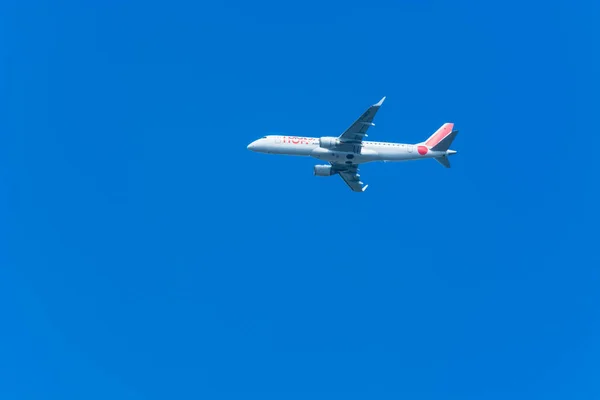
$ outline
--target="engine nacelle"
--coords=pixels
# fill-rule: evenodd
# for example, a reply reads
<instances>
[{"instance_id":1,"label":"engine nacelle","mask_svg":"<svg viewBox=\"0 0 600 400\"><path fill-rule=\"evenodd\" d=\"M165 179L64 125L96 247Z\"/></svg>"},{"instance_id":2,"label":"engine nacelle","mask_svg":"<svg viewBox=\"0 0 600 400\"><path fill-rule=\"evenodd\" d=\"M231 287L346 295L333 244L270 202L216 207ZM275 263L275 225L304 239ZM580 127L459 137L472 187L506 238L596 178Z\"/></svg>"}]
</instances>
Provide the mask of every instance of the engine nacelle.
<instances>
[{"instance_id":1,"label":"engine nacelle","mask_svg":"<svg viewBox=\"0 0 600 400\"><path fill-rule=\"evenodd\" d=\"M317 176L329 176L334 175L334 171L331 165L315 165L314 168L314 175Z\"/></svg>"},{"instance_id":2,"label":"engine nacelle","mask_svg":"<svg viewBox=\"0 0 600 400\"><path fill-rule=\"evenodd\" d=\"M340 141L338 138L332 137L321 137L319 140L319 145L321 148L330 149L340 145Z\"/></svg>"}]
</instances>

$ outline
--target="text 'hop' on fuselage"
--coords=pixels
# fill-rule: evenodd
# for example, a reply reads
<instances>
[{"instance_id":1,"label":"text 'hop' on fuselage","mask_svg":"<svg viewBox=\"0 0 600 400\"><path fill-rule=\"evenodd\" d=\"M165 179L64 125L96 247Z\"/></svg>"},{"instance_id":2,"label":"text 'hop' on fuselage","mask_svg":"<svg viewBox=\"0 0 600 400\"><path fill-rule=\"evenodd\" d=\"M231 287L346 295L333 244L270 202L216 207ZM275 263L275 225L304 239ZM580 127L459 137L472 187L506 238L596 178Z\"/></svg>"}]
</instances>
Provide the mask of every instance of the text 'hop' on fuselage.
<instances>
[{"instance_id":1,"label":"text 'hop' on fuselage","mask_svg":"<svg viewBox=\"0 0 600 400\"><path fill-rule=\"evenodd\" d=\"M363 140L369 127L374 126L373 119L386 97L368 108L351 126L338 137L323 137L319 138L275 135L264 136L248 145L249 150L262 153L301 156L310 156L328 162L328 164L314 166L314 176L326 176L339 175L354 192L362 192L366 190L368 185L364 184L360 179L358 168L360 164L377 161L394 162L432 158L448 169L451 166L447 157L457 153L449 148L458 133L454 128L454 123L445 123L425 141L415 144L409 144L386 142L375 142Z\"/></svg>"}]
</instances>

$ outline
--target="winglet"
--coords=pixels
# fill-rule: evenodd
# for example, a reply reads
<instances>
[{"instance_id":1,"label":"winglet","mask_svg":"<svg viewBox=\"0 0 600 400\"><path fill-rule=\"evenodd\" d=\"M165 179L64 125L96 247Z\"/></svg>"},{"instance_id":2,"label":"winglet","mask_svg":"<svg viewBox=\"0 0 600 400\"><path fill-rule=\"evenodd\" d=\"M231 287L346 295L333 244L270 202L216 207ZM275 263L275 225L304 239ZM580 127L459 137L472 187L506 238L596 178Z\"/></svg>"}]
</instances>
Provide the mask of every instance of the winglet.
<instances>
[{"instance_id":1,"label":"winglet","mask_svg":"<svg viewBox=\"0 0 600 400\"><path fill-rule=\"evenodd\" d=\"M373 106L377 107L381 106L386 98L386 96L384 96L380 101L373 105Z\"/></svg>"}]
</instances>

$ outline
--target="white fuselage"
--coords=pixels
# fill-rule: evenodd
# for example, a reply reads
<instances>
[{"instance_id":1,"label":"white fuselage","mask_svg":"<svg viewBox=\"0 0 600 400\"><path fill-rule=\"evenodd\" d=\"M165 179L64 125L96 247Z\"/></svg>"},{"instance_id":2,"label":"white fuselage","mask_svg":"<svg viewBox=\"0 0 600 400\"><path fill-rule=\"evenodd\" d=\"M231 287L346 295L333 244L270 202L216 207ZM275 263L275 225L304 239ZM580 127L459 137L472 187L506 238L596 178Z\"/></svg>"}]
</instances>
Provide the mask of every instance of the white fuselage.
<instances>
[{"instance_id":1,"label":"white fuselage","mask_svg":"<svg viewBox=\"0 0 600 400\"><path fill-rule=\"evenodd\" d=\"M452 150L444 151L432 151L429 147L422 144L410 144L364 141L360 144L345 144L332 149L320 147L319 138L271 135L257 140L248 145L249 150L263 153L274 154L304 156L310 156L323 161L344 164L359 164L377 161L404 161L440 157L456 153Z\"/></svg>"}]
</instances>

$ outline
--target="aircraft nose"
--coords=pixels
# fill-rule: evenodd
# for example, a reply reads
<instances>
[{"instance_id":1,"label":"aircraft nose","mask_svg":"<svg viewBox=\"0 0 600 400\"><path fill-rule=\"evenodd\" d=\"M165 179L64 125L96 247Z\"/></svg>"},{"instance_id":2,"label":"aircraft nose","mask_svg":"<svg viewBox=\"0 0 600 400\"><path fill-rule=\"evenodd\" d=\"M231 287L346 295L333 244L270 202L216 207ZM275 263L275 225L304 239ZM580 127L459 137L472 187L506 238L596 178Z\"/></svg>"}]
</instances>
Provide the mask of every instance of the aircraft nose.
<instances>
[{"instance_id":1,"label":"aircraft nose","mask_svg":"<svg viewBox=\"0 0 600 400\"><path fill-rule=\"evenodd\" d=\"M249 150L253 150L254 146L255 146L255 142L253 142L251 143L247 146L248 151Z\"/></svg>"}]
</instances>

